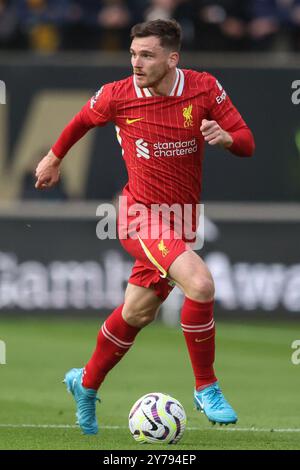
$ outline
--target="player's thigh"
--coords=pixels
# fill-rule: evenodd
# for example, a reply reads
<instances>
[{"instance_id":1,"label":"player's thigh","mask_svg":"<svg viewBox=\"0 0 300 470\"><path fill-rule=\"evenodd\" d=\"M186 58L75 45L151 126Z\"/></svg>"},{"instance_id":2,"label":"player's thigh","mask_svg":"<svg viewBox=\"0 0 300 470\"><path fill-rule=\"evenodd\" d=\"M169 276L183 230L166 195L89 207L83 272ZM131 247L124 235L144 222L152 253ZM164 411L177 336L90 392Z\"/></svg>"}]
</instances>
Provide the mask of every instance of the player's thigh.
<instances>
[{"instance_id":1,"label":"player's thigh","mask_svg":"<svg viewBox=\"0 0 300 470\"><path fill-rule=\"evenodd\" d=\"M160 299L152 288L148 288L128 283L125 294L125 300L123 309L122 314L125 320L130 318L137 317L141 318L149 317L149 320L154 319L157 312L162 302L162 299Z\"/></svg>"},{"instance_id":2,"label":"player's thigh","mask_svg":"<svg viewBox=\"0 0 300 470\"><path fill-rule=\"evenodd\" d=\"M169 275L184 292L187 293L187 291L195 293L206 291L209 297L214 295L214 284L212 276L208 268L202 258L193 251L189 250L179 255L172 263L168 271Z\"/></svg>"}]
</instances>

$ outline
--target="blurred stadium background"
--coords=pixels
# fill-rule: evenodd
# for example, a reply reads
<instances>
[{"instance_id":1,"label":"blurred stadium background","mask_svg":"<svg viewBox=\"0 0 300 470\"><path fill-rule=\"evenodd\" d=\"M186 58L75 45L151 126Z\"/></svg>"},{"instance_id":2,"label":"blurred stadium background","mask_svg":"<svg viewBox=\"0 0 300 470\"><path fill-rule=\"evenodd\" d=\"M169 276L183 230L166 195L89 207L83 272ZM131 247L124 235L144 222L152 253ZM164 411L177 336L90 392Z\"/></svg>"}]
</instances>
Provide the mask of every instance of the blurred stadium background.
<instances>
[{"instance_id":1,"label":"blurred stadium background","mask_svg":"<svg viewBox=\"0 0 300 470\"><path fill-rule=\"evenodd\" d=\"M244 337L247 348L238 343L244 355L232 383L226 380L226 386L233 394L242 379L241 394L253 384L258 369L270 394L278 392L268 412L274 419L261 419L260 426L300 428L295 416L299 386L299 370L291 361L293 340L300 339L300 264L299 260L300 220L300 0L18 0L0 0L0 79L2 83L0 105L0 338L7 346L7 365L0 366L3 383L1 400L6 413L0 412L0 425L16 422L9 405L21 397L12 394L11 373L19 371L22 356L22 378L34 365L38 349L47 364L65 357L43 349L43 343L60 337L60 321L64 330L92 321L87 350L80 349L80 335L75 336L84 361L92 350L99 320L121 303L132 262L116 240L99 240L96 236L97 208L100 203L113 201L127 179L113 126L92 131L73 148L64 162L61 183L56 189L43 193L35 191L33 173L37 163L47 152L65 125L102 84L125 77L131 73L128 52L130 26L141 20L174 17L181 23L184 33L181 67L209 71L218 77L254 133L257 147L254 159L245 160L236 158L217 149L207 149L204 168L205 244L200 253L208 264L216 282L216 317L220 325L219 347L224 380L239 347L230 350L231 343ZM182 297L179 291L174 291L163 307L158 322L166 335L159 346L162 353L171 327L177 328ZM139 384L124 406L125 415L140 393L160 388L160 379ZM30 408L18 415L18 423L45 422ZM184 401L186 395L174 383L168 391ZM70 362L78 353L75 340L68 354L69 366L79 366ZM285 410L286 422L279 421L279 409L288 401L291 407ZM242 375L243 368L251 359L250 376ZM21 339L20 328L24 329L30 340ZM8 436L4 447L14 447ZM130 359L124 376L130 375ZM30 386L24 403L30 402ZM283 390L280 375L285 371ZM143 353L143 342L139 341L139 351ZM71 406L58 399L59 406ZM43 396L43 388L38 386L39 396ZM270 335L267 341L261 330ZM253 424L249 416L246 426ZM153 338L158 335L154 326ZM268 365L264 362L270 353Z\"/></svg>"}]
</instances>

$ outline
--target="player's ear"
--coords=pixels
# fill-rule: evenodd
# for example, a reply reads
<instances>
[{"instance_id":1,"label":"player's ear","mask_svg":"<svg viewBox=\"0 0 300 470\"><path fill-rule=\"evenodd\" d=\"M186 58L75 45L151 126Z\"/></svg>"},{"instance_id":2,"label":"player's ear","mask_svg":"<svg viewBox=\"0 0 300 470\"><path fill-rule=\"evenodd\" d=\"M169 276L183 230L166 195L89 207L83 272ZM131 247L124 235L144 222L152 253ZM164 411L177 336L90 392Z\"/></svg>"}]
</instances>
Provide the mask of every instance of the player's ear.
<instances>
[{"instance_id":1,"label":"player's ear","mask_svg":"<svg viewBox=\"0 0 300 470\"><path fill-rule=\"evenodd\" d=\"M169 55L168 64L170 68L172 68L176 67L179 61L179 56L178 52L171 52Z\"/></svg>"}]
</instances>

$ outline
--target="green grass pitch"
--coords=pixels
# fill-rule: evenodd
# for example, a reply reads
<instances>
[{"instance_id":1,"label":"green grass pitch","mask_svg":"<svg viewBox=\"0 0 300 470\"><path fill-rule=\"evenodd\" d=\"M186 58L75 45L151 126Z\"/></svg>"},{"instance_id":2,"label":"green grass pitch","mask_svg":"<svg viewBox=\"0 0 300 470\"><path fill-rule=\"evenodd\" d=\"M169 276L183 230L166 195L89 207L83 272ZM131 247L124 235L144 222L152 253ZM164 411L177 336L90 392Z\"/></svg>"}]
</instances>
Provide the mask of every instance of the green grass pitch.
<instances>
[{"instance_id":1,"label":"green grass pitch","mask_svg":"<svg viewBox=\"0 0 300 470\"><path fill-rule=\"evenodd\" d=\"M158 322L142 331L131 351L109 375L101 390L102 403L96 407L101 431L97 436L83 436L75 425L75 406L71 395L67 394L61 382L65 373L70 367L82 367L92 352L100 322L93 320L46 320L2 319L0 323L0 339L5 341L7 350L7 365L0 365L0 449L92 449L99 450L152 449L171 450L169 446L138 445L130 435L127 424L128 413L133 403L145 393L157 391L169 393L180 401L185 408L188 420L186 433L174 450L217 449L300 449L300 415L299 411L300 365L293 365L291 361L293 340L300 339L299 324L266 324L217 322L217 350L216 369L219 380L226 397L235 408L239 416L238 425L224 428L210 425L204 415L194 410L192 401L193 387L193 377L180 327L171 330Z\"/></svg>"}]
</instances>

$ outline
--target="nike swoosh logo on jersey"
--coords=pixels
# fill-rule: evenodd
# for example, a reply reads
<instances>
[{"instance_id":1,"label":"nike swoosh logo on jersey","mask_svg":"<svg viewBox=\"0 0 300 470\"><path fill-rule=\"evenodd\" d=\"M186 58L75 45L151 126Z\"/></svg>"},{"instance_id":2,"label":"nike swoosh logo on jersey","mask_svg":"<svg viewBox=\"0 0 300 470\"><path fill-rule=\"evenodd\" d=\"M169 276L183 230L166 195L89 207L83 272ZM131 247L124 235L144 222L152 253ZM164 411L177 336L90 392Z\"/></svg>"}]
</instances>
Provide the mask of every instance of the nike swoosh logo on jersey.
<instances>
[{"instance_id":1,"label":"nike swoosh logo on jersey","mask_svg":"<svg viewBox=\"0 0 300 470\"><path fill-rule=\"evenodd\" d=\"M127 124L132 124L132 123L145 119L143 117L139 118L131 119L127 118L126 121Z\"/></svg>"}]
</instances>

